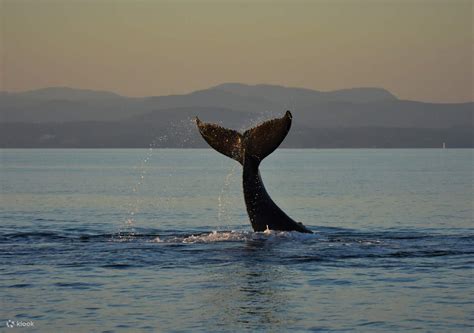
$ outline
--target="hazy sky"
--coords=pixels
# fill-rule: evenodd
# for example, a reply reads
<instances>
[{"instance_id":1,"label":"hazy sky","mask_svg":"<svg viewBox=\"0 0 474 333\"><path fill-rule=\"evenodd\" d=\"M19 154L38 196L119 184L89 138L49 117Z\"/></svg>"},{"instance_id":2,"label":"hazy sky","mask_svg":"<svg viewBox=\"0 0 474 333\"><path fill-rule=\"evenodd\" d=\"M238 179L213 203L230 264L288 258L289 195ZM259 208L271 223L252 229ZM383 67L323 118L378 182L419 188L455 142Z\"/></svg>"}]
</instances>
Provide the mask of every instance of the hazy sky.
<instances>
[{"instance_id":1,"label":"hazy sky","mask_svg":"<svg viewBox=\"0 0 474 333\"><path fill-rule=\"evenodd\" d=\"M107 90L130 96L156 95L184 93L225 82L266 83L326 90L365 86L384 87L402 99L443 102L473 101L473 0L401 0L291 1L171 0L167 1L107 0L84 1L76 0L0 0L1 39L0 44L0 90L18 91L53 86L62 86Z\"/></svg>"}]
</instances>

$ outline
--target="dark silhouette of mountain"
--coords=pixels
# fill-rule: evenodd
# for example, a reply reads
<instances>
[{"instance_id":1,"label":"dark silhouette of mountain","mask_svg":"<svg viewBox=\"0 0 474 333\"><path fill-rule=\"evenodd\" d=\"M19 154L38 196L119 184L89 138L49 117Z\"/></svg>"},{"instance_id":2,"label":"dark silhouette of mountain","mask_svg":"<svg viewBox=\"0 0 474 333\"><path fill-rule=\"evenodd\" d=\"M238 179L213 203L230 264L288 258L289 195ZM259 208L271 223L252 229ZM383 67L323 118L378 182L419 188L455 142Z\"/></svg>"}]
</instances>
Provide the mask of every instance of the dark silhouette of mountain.
<instances>
[{"instance_id":1,"label":"dark silhouette of mountain","mask_svg":"<svg viewBox=\"0 0 474 333\"><path fill-rule=\"evenodd\" d=\"M196 91L188 94L137 98L124 97L113 93L60 87L46 88L27 92L0 94L0 120L10 122L14 121L37 122L60 121L78 121L117 120L152 111L174 108L193 107L218 107L258 113L264 111L279 111L286 108L306 108L326 102L344 102L351 103L387 100L397 100L394 96L382 89L372 88L365 88L324 92L298 88L288 88L280 86L260 85L252 86L235 84L224 84L204 90Z\"/></svg>"},{"instance_id":2,"label":"dark silhouette of mountain","mask_svg":"<svg viewBox=\"0 0 474 333\"><path fill-rule=\"evenodd\" d=\"M267 85L247 85L236 83L226 83L207 89L181 95L130 98L108 92L65 88L48 88L18 93L0 92L0 147L147 147L154 141L158 146L175 147L206 147L198 135L192 120L196 115L205 121L218 122L225 126L242 130L263 120L281 115L287 109L292 110L294 117L293 127L284 143L285 147L441 147L444 141L450 147L473 147L473 125L474 103L440 104L400 100L386 90L378 88L358 88L324 92L307 89Z\"/></svg>"},{"instance_id":3,"label":"dark silhouette of mountain","mask_svg":"<svg viewBox=\"0 0 474 333\"><path fill-rule=\"evenodd\" d=\"M199 135L194 124L189 119L179 123L165 124L133 122L77 122L55 123L0 123L0 148L147 148L151 146L156 147L179 148L209 148ZM366 127L309 129L301 126L294 126L283 143L282 148L441 148L444 141L448 148L474 148L473 141L474 131L472 127L443 129Z\"/></svg>"}]
</instances>

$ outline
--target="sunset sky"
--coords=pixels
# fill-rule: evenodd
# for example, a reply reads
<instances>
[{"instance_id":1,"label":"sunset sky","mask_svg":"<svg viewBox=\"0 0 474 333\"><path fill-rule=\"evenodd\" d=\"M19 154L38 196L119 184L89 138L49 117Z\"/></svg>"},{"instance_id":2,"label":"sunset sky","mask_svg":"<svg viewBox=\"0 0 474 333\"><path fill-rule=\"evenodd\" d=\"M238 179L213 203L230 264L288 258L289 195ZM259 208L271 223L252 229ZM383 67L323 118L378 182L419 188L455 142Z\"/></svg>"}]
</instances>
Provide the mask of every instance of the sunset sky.
<instances>
[{"instance_id":1,"label":"sunset sky","mask_svg":"<svg viewBox=\"0 0 474 333\"><path fill-rule=\"evenodd\" d=\"M19 91L55 86L106 90L129 96L159 95L185 93L225 82L264 83L303 87L319 90L330 90L354 87L383 87L403 99L437 102L460 102L473 100L473 0L430 0L262 1L222 1L176 0L163 1L101 0L90 1L68 0L0 0L0 65L0 90Z\"/></svg>"}]
</instances>

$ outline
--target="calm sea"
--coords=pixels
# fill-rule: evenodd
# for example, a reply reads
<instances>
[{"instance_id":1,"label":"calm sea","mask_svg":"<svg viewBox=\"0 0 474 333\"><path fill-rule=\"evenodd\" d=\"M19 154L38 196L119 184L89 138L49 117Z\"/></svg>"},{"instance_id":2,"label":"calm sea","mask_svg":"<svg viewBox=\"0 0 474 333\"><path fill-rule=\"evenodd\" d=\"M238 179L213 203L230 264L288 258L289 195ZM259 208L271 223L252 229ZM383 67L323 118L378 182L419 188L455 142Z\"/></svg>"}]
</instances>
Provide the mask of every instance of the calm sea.
<instances>
[{"instance_id":1,"label":"calm sea","mask_svg":"<svg viewBox=\"0 0 474 333\"><path fill-rule=\"evenodd\" d=\"M474 321L474 299L473 150L289 150L279 149L262 163L261 172L268 191L273 198L290 216L311 228L315 235L282 232L252 233L247 217L241 187L241 166L211 150L80 150L26 150L0 150L0 331L33 330L29 328L9 328L5 325L34 325L34 330L44 332L72 332L151 331L175 332L310 331L314 332L369 331L472 332Z\"/></svg>"}]
</instances>

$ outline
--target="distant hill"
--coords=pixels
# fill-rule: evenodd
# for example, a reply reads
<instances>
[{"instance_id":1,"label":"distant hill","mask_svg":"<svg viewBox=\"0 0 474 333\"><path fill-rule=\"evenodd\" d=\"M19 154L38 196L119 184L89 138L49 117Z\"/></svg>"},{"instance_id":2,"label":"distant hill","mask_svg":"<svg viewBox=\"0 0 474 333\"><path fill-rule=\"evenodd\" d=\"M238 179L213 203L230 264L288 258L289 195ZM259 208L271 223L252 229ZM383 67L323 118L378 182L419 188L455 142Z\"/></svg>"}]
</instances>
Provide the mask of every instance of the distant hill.
<instances>
[{"instance_id":1,"label":"distant hill","mask_svg":"<svg viewBox=\"0 0 474 333\"><path fill-rule=\"evenodd\" d=\"M265 99L274 103L285 104L296 102L301 106L333 101L355 103L364 103L382 101L392 101L398 99L392 94L385 89L377 88L359 88L347 89L325 92L318 91L302 88L292 88L274 85L267 85L263 84L255 85L248 85L237 83L226 83L216 86L210 89L224 91L249 98Z\"/></svg>"},{"instance_id":2,"label":"distant hill","mask_svg":"<svg viewBox=\"0 0 474 333\"><path fill-rule=\"evenodd\" d=\"M11 93L7 96L14 97L18 97L22 99L49 100L78 101L93 100L102 100L119 98L123 96L111 92L105 91L100 91L81 89L77 89L66 87L48 87L50 88L45 88L34 90L17 93Z\"/></svg>"},{"instance_id":3,"label":"distant hill","mask_svg":"<svg viewBox=\"0 0 474 333\"><path fill-rule=\"evenodd\" d=\"M195 107L217 107L257 113L265 111L277 112L290 108L309 108L321 103L332 102L358 103L363 102L390 101L397 100L394 96L385 90L376 88L362 88L322 92L307 89L265 85L257 85L253 86L233 83L229 83L183 95L156 96L139 98L131 98L104 91L97 91L59 87L53 87L18 93L6 93L0 94L0 121L44 122L55 121L96 121L121 119L153 111L176 108Z\"/></svg>"},{"instance_id":4,"label":"distant hill","mask_svg":"<svg viewBox=\"0 0 474 333\"><path fill-rule=\"evenodd\" d=\"M438 147L447 142L448 147L473 147L473 129L474 103L440 104L401 100L386 90L379 88L356 88L324 92L301 88L293 88L271 85L248 85L237 83L226 83L211 88L181 95L157 96L135 98L122 96L110 92L56 87L17 93L0 92L0 147L147 147L155 137L166 137L159 145L174 147L205 147L191 121L196 115L206 121L218 122L232 128L243 129L265 119L281 115L289 108L294 114L293 128L284 144L289 147Z\"/></svg>"}]
</instances>

